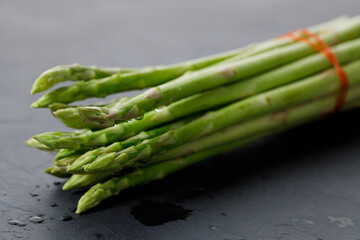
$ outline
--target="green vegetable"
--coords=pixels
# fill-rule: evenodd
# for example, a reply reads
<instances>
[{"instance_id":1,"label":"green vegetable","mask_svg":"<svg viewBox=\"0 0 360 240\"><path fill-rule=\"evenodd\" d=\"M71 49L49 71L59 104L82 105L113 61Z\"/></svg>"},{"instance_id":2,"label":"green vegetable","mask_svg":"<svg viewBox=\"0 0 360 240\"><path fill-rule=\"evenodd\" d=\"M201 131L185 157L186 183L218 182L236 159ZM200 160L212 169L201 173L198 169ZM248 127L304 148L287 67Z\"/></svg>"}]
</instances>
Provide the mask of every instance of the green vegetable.
<instances>
[{"instance_id":1,"label":"green vegetable","mask_svg":"<svg viewBox=\"0 0 360 240\"><path fill-rule=\"evenodd\" d=\"M143 122L155 122L151 119L156 119L159 122L168 121L169 118L172 119L215 107L271 89L300 79L318 72L333 66L325 55L321 53L317 53L260 75L242 81L204 92L202 92L180 100L166 107L160 108L155 112L163 111L163 114L153 113L150 121L148 115ZM82 117L89 123L91 122L95 126L99 127L106 126L111 126L118 122L110 119L106 113L113 110L108 108L95 107L95 108L80 107L78 110L82 113ZM332 50L339 63L343 64L356 59L360 58L360 39L355 39L333 47ZM118 103L115 105L120 105L124 103Z\"/></svg>"},{"instance_id":2,"label":"green vegetable","mask_svg":"<svg viewBox=\"0 0 360 240\"><path fill-rule=\"evenodd\" d=\"M147 139L155 137L165 133L170 130L178 128L190 122L194 118L188 118L176 122L153 129L148 131L144 131L122 142L116 142L108 146L95 149L87 152L76 159L76 161L72 162L67 165L67 171L73 173L77 173L78 170L82 172L82 166L88 163L93 161L95 159L100 155L122 150L128 148L137 144Z\"/></svg>"},{"instance_id":3,"label":"green vegetable","mask_svg":"<svg viewBox=\"0 0 360 240\"><path fill-rule=\"evenodd\" d=\"M26 141L25 142L26 145L30 147L36 148L40 150L48 151L52 151L56 150L56 149L51 148L39 142L33 138L31 138Z\"/></svg>"},{"instance_id":4,"label":"green vegetable","mask_svg":"<svg viewBox=\"0 0 360 240\"><path fill-rule=\"evenodd\" d=\"M51 132L39 134L26 141L26 145L44 150L58 151L51 167L45 170L46 173L59 177L69 178L63 186L63 190L78 188L90 188L79 201L77 213L83 212L98 205L102 200L117 194L127 188L147 183L166 176L205 159L228 151L253 141L324 117L339 111L346 110L360 106L360 17L349 18L343 17L311 28L321 39L329 45L331 51L344 70L343 75L325 51L320 53L312 45L317 44L315 39L298 30L289 35L250 45L244 48L171 65L139 68L107 68L75 64L55 67L43 73L34 83L32 93L44 91L64 81L74 81L71 85L51 90L34 103L31 107L48 107L53 115L69 127L82 130L71 132ZM105 103L86 105L68 105L68 103L92 97L104 97L110 94L150 87L147 91L129 98L124 98ZM311 44L291 38L295 35L305 37Z\"/></svg>"},{"instance_id":5,"label":"green vegetable","mask_svg":"<svg viewBox=\"0 0 360 240\"><path fill-rule=\"evenodd\" d=\"M94 79L87 81L80 81L67 87L62 87L54 90L44 95L37 101L30 106L34 108L43 107L47 107L51 104L56 103L68 103L92 97L103 97L118 92L136 89L141 89L157 85L161 83L169 81L180 76L186 72L200 69L216 63L229 58L241 52L243 50L234 50L229 52L223 53L181 63L167 66L150 67L141 69L133 72L115 74L99 79Z\"/></svg>"},{"instance_id":6,"label":"green vegetable","mask_svg":"<svg viewBox=\"0 0 360 240\"><path fill-rule=\"evenodd\" d=\"M317 51L314 48L303 42L295 42L297 43L267 51L263 53L248 57L228 64L211 67L185 75L172 81L162 84L134 97L125 103L117 104L108 111L107 118L114 120L127 120L141 116L146 112L154 109L157 107L168 104L183 98L197 93L206 90L244 79L275 68L290 62L305 57ZM356 38L360 37L360 19L336 30L319 34L325 43L331 46L341 42L347 41Z\"/></svg>"},{"instance_id":7,"label":"green vegetable","mask_svg":"<svg viewBox=\"0 0 360 240\"><path fill-rule=\"evenodd\" d=\"M90 188L79 200L76 213L82 213L98 205L103 200L113 196L117 195L122 191L128 188L146 184L152 181L162 179L167 176L184 168L190 166L210 157L233 150L238 147L266 136L272 133L283 131L315 118L314 113L317 117L321 115L316 110L320 107L321 111L331 110L334 98L334 96L331 96L319 101L313 101L305 105L305 107L299 106L293 113L289 114L281 127L271 129L273 131L265 131L237 141L226 144L220 145L201 151L193 153L186 152L187 156L159 163L142 168L138 168L131 172L122 176L115 177L102 184L99 183ZM350 94L349 101L345 107L345 110L360 106L360 87L358 87L354 90L350 90ZM280 120L280 119L272 119L276 122ZM277 114L271 117L278 118ZM282 115L284 112L277 113ZM305 116L301 114L305 112ZM282 121L285 118L282 116Z\"/></svg>"},{"instance_id":8,"label":"green vegetable","mask_svg":"<svg viewBox=\"0 0 360 240\"><path fill-rule=\"evenodd\" d=\"M51 166L53 167L48 168L43 172L47 173L56 177L62 178L66 178L71 176L71 174L60 168L56 166Z\"/></svg>"},{"instance_id":9,"label":"green vegetable","mask_svg":"<svg viewBox=\"0 0 360 240\"><path fill-rule=\"evenodd\" d=\"M319 53L284 66L280 68L250 79L205 92L197 94L181 100L162 108L146 113L142 120L132 120L107 129L84 134L78 133L63 133L59 132L42 134L40 137L47 136L43 143L53 148L72 148L76 149L87 148L110 144L114 141L118 141L144 130L154 127L166 122L194 113L232 102L238 99L244 98L265 90L277 87L328 67L330 64L326 57ZM359 58L360 50L360 38L337 46L333 48L334 54L338 57L339 63L347 62L353 59ZM111 120L107 122L103 122L103 124L112 125ZM87 111L95 111L99 108L92 108ZM100 119L102 116L96 116Z\"/></svg>"},{"instance_id":10,"label":"green vegetable","mask_svg":"<svg viewBox=\"0 0 360 240\"><path fill-rule=\"evenodd\" d=\"M272 49L290 44L292 41L288 39L276 39L257 44L253 44L248 47L193 60L188 61L177 64L166 66L152 67L134 70L125 70L123 74L121 69L110 70L93 67L86 67L74 65L74 67L64 66L56 67L55 70L49 70L40 76L33 86L33 92L40 92L35 89L47 89L58 82L69 80L88 80L90 81L81 81L68 87L64 87L56 89L46 94L30 106L35 107L47 107L53 103L68 103L92 97L104 97L110 94L127 90L140 89L153 86L167 82L180 76L187 72L202 69L223 61L232 62L236 60L268 51ZM355 21L354 19L339 18L329 22L312 28L316 32L321 32L325 30L331 30ZM90 80L89 79L102 76L104 72L113 75L102 78L100 80L96 79ZM96 76L97 70L101 73ZM113 74L119 70L121 73ZM91 74L87 74L88 70ZM342 40L340 35L339 40ZM232 58L237 56L239 58ZM78 71L80 72L77 76Z\"/></svg>"},{"instance_id":11,"label":"green vegetable","mask_svg":"<svg viewBox=\"0 0 360 240\"><path fill-rule=\"evenodd\" d=\"M65 183L62 188L64 190L68 190L76 188L81 188L91 186L100 182L114 175L110 173L98 173L96 174L83 174L85 175L76 174L72 175Z\"/></svg>"},{"instance_id":12,"label":"green vegetable","mask_svg":"<svg viewBox=\"0 0 360 240\"><path fill-rule=\"evenodd\" d=\"M82 213L98 205L103 200L114 195L117 195L122 190L139 185L145 184L153 180L162 179L166 176L172 173L180 170L186 167L217 154L229 151L247 142L255 139L261 136L257 136L245 141L242 141L215 148L188 156L183 158L172 160L147 167L137 169L130 173L123 176L113 178L103 184L96 184L85 193L79 200L76 213Z\"/></svg>"},{"instance_id":13,"label":"green vegetable","mask_svg":"<svg viewBox=\"0 0 360 240\"><path fill-rule=\"evenodd\" d=\"M327 94L335 93L339 91L339 82L337 72L331 69L303 80L239 101L224 107L218 110L209 112L203 116L191 122L184 126L169 131L162 135L147 140L139 144L111 155L101 156L90 164L84 167L85 171L91 173L107 171L115 172L119 171L124 167L132 167L139 162L146 162L153 156L165 151L167 151L175 147L211 134L224 128L245 120L254 117L288 108L293 106ZM350 87L360 83L360 60L345 65L344 70L347 74ZM40 139L35 137L39 141L43 143Z\"/></svg>"},{"instance_id":14,"label":"green vegetable","mask_svg":"<svg viewBox=\"0 0 360 240\"><path fill-rule=\"evenodd\" d=\"M38 93L46 90L52 87L58 83L66 81L88 81L94 79L98 79L110 76L114 74L118 74L129 73L135 71L135 69L110 68L106 68L93 66L82 66L78 64L69 65L57 66L48 70L41 74L39 78L35 81L32 88L31 93L32 94Z\"/></svg>"}]
</instances>

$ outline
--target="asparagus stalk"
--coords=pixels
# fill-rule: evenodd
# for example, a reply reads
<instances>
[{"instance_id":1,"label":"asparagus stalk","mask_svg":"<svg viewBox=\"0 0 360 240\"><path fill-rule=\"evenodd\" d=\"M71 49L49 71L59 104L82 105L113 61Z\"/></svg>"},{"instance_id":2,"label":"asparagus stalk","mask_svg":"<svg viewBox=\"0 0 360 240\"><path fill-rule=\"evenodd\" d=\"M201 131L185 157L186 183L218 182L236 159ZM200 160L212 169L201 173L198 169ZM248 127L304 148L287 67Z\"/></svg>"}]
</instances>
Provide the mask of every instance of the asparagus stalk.
<instances>
[{"instance_id":1,"label":"asparagus stalk","mask_svg":"<svg viewBox=\"0 0 360 240\"><path fill-rule=\"evenodd\" d=\"M146 164L140 164L136 167L142 167L152 165L157 163L182 157L202 151L213 147L217 147L225 144L243 140L262 133L269 132L275 129L280 129L284 130L290 128L315 120L332 110L337 94L333 94L320 99L314 99L304 104L288 109L283 110L273 113L232 126L208 136L192 142L187 143L168 151L164 154L158 155L154 157ZM111 172L105 173L78 175L73 175L66 183L63 189L68 189L89 186L97 183L111 176ZM360 86L357 86L350 90L347 97L343 111L358 105L357 100L359 100L360 92Z\"/></svg>"},{"instance_id":2,"label":"asparagus stalk","mask_svg":"<svg viewBox=\"0 0 360 240\"><path fill-rule=\"evenodd\" d=\"M191 141L208 135L244 120L272 112L278 111L312 99L318 97L339 91L339 83L338 76L335 70L331 69L301 81L297 82L239 101L215 111L210 112L186 125L170 131L157 137L149 139L135 146L131 147L112 155L108 155L100 160L95 160L91 165L87 165L84 169L90 173L105 171L118 172L124 167L132 167L139 162L145 162L155 155ZM344 70L347 74L350 86L360 83L360 76L359 72L360 66L360 61L355 61L345 66Z\"/></svg>"},{"instance_id":3,"label":"asparagus stalk","mask_svg":"<svg viewBox=\"0 0 360 240\"><path fill-rule=\"evenodd\" d=\"M65 183L62 188L64 191L76 188L81 188L91 186L100 182L114 175L111 173L107 173L106 171L106 173L86 174L75 174L70 177Z\"/></svg>"},{"instance_id":4,"label":"asparagus stalk","mask_svg":"<svg viewBox=\"0 0 360 240\"><path fill-rule=\"evenodd\" d=\"M241 141L229 144L191 155L186 157L157 164L144 168L137 169L130 173L123 176L113 178L102 184L96 184L83 195L79 201L76 213L84 212L98 205L103 200L114 195L116 195L121 191L128 188L147 183L154 180L161 179L170 174L205 159L220 153L223 153L231 150L247 142L255 139L261 136L257 136L250 139L246 139L246 141Z\"/></svg>"},{"instance_id":5,"label":"asparagus stalk","mask_svg":"<svg viewBox=\"0 0 360 240\"><path fill-rule=\"evenodd\" d=\"M33 138L31 138L26 141L25 142L26 145L30 147L36 148L40 150L48 151L52 151L56 150L56 149L51 148L39 142Z\"/></svg>"},{"instance_id":6,"label":"asparagus stalk","mask_svg":"<svg viewBox=\"0 0 360 240\"><path fill-rule=\"evenodd\" d=\"M34 82L31 92L33 94L41 92L51 88L58 83L65 81L86 81L94 79L98 79L110 76L116 74L120 74L134 72L140 69L128 68L109 68L93 66L84 66L77 64L73 64L71 65L67 65L57 66L50 69L41 74L39 78ZM315 31L319 31L333 27L343 24L349 20L347 16L343 16L319 25L314 27L313 30ZM269 46L264 43L262 49L268 49L274 46ZM272 43L268 43L271 45Z\"/></svg>"},{"instance_id":7,"label":"asparagus stalk","mask_svg":"<svg viewBox=\"0 0 360 240\"><path fill-rule=\"evenodd\" d=\"M46 94L30 106L35 108L42 107L47 107L53 103L68 103L92 97L104 97L110 94L123 91L137 89L141 89L157 85L169 81L182 75L188 71L192 71L207 67L208 66L229 58L237 54L241 53L242 49L238 49L202 58L188 61L177 64L166 66L150 67L127 73L115 74L104 78L78 82L67 87L62 87L54 90Z\"/></svg>"},{"instance_id":8,"label":"asparagus stalk","mask_svg":"<svg viewBox=\"0 0 360 240\"><path fill-rule=\"evenodd\" d=\"M297 42L290 45L267 51L263 53L248 57L235 62L224 65L215 66L211 67L185 75L174 80L150 89L144 93L138 95L126 102L115 106L108 111L107 117L113 120L127 120L141 116L146 112L163 105L167 105L175 101L202 91L221 86L232 82L239 81L262 72L268 71L279 66L304 57L317 51L307 44L302 42ZM360 37L360 20L353 21L349 24L333 31L320 34L321 38L331 47L337 43Z\"/></svg>"},{"instance_id":9,"label":"asparagus stalk","mask_svg":"<svg viewBox=\"0 0 360 240\"><path fill-rule=\"evenodd\" d=\"M62 188L64 190L69 190L75 188L80 188L84 187L91 186L102 181L103 180L112 176L114 174L110 173L106 173L88 174L83 175L75 174L72 175L62 168L58 166L54 165L53 166L45 170L45 172L51 175L62 178L69 178L65 183ZM63 158L61 163L61 161L57 161L58 164L64 166L62 167L67 166L73 161L77 159L76 157L72 158L70 157L69 156L65 162Z\"/></svg>"},{"instance_id":10,"label":"asparagus stalk","mask_svg":"<svg viewBox=\"0 0 360 240\"><path fill-rule=\"evenodd\" d=\"M55 159L55 160L59 160L63 158L64 158L78 154L82 154L87 151L85 150L81 150L65 149L60 149L58 153L56 154Z\"/></svg>"},{"instance_id":11,"label":"asparagus stalk","mask_svg":"<svg viewBox=\"0 0 360 240\"><path fill-rule=\"evenodd\" d=\"M101 154L105 154L110 153L116 151L120 151L127 148L137 144L147 139L155 137L165 133L170 130L178 128L190 122L196 116L183 119L176 122L159 127L148 131L144 131L140 133L133 137L127 139L127 140L120 142L116 142L108 146L95 149L87 152L79 157L73 162L68 162L67 171L72 173L76 173L80 168L82 173L82 166L92 161L97 158Z\"/></svg>"},{"instance_id":12,"label":"asparagus stalk","mask_svg":"<svg viewBox=\"0 0 360 240\"><path fill-rule=\"evenodd\" d=\"M261 43L261 44L257 45L257 47L256 51L249 51L248 53L240 54L242 55L237 55L229 59L223 61L215 65L223 65L229 63L234 62L243 58L247 57L279 47L287 45L287 42L281 43L283 42L279 42L279 39L273 39ZM325 23L308 28L310 31L319 34L322 32L332 31L333 29L338 27L343 26L351 21L353 21L357 18L349 19L347 16L343 16ZM280 40L283 41L288 41L293 42L292 40L285 38L284 38ZM294 31L294 33L299 33L299 31Z\"/></svg>"},{"instance_id":13,"label":"asparagus stalk","mask_svg":"<svg viewBox=\"0 0 360 240\"><path fill-rule=\"evenodd\" d=\"M185 121L179 121L179 122L154 129L147 132L142 132L139 134L122 142L122 143L117 142L107 147L98 148L87 152L81 156L74 161L59 162L60 167L66 167L68 172L74 172L78 171L78 168L86 164L101 154L109 153L115 151L119 151L126 148L136 144L140 142L145 139L154 137L164 133L169 130L180 126L186 123ZM97 183L111 176L113 173L98 173L96 174L75 174L64 184L63 189L64 190L89 186Z\"/></svg>"},{"instance_id":14,"label":"asparagus stalk","mask_svg":"<svg viewBox=\"0 0 360 240\"><path fill-rule=\"evenodd\" d=\"M331 65L327 58L319 53L294 62L264 74L236 83L225 86L205 92L196 94L173 103L168 106L145 113L143 120L131 120L106 129L87 133L52 132L40 134L34 137L47 146L54 148L70 148L74 149L89 148L104 145L127 138L143 130L149 129L172 120L208 109L224 105L253 95L285 84L300 79L305 76L315 73ZM356 39L339 45L332 49L341 64L354 59L359 58L360 48L360 39ZM87 109L88 116L92 110L99 120L105 120L104 124L112 124L113 120L108 121L106 117L97 114L98 108Z\"/></svg>"},{"instance_id":15,"label":"asparagus stalk","mask_svg":"<svg viewBox=\"0 0 360 240\"><path fill-rule=\"evenodd\" d=\"M63 122L64 125L71 128L80 129L89 128L87 129L103 127L111 126L108 124L104 123L100 123L100 122L95 124L92 122L90 122L85 118L81 116L78 110L79 107L91 107L89 108L98 107L109 108L114 106L117 102L118 103L124 102L128 100L128 98L123 98L119 100L115 100L108 103L100 104L96 105L80 106L70 106L59 108L51 109L54 104L50 105L49 107L51 110L53 115L58 119Z\"/></svg>"},{"instance_id":16,"label":"asparagus stalk","mask_svg":"<svg viewBox=\"0 0 360 240\"><path fill-rule=\"evenodd\" d=\"M61 102L62 103L67 103L92 97L103 97L110 94L126 90L139 89L158 85L178 77L188 71L192 71L201 69L231 58L235 56L244 57L258 54L272 49L290 44L292 41L287 39L265 41L259 44L254 44L242 49L239 49L194 60L168 66L163 66L139 70L133 73L119 75L118 73L98 81L79 82L68 87L60 88L50 92L42 97L36 102L31 105L33 107L46 107L53 103ZM332 29L346 23L353 21L345 18L339 18L324 24L311 28L316 32Z\"/></svg>"},{"instance_id":17,"label":"asparagus stalk","mask_svg":"<svg viewBox=\"0 0 360 240\"><path fill-rule=\"evenodd\" d=\"M178 101L179 103L174 102L175 106L179 106L182 100L185 101L184 105L187 110L183 111L178 111L181 115L188 114L191 109L195 112L223 104L261 92L302 78L318 72L332 66L332 64L324 54L319 53L304 58L260 75L238 82L226 86L220 90L216 89L209 92L196 94ZM77 109L82 113L82 116L87 122L99 127L104 126L109 126L119 122L109 118L107 113L114 110L107 108L87 108L85 107ZM336 46L331 49L341 64L360 58L360 39L355 39ZM215 95L225 95L224 92L228 92L220 101L218 96L212 97ZM164 109L174 108L171 103L170 106ZM120 105L123 103L118 103L115 105ZM188 109L189 104L192 108ZM173 110L169 110L173 112L178 112ZM196 106L196 109L192 109Z\"/></svg>"},{"instance_id":18,"label":"asparagus stalk","mask_svg":"<svg viewBox=\"0 0 360 240\"><path fill-rule=\"evenodd\" d=\"M115 177L102 184L99 183L90 188L79 200L76 213L80 214L98 205L103 200L113 196L117 195L122 191L128 188L146 184L155 180L162 179L167 176L184 168L190 166L215 155L227 152L253 141L266 136L272 133L284 131L285 130L294 127L304 120L309 121L304 119L296 122L290 121L278 128L261 133L256 134L238 141L227 144L219 145L215 147L188 155L185 157L175 159L148 166L143 168L137 168L132 172L119 177ZM359 102L352 102L347 104L344 109L348 109L359 105ZM351 96L359 97L360 89L358 86L356 93L352 92Z\"/></svg>"},{"instance_id":19,"label":"asparagus stalk","mask_svg":"<svg viewBox=\"0 0 360 240\"><path fill-rule=\"evenodd\" d=\"M67 178L71 176L71 174L60 168L56 166L53 166L45 170L44 171L44 172L54 176L56 177L63 178Z\"/></svg>"},{"instance_id":20,"label":"asparagus stalk","mask_svg":"<svg viewBox=\"0 0 360 240\"><path fill-rule=\"evenodd\" d=\"M59 159L54 160L54 165L62 169L66 170L67 166L71 165L74 161L81 156L83 156L79 154L75 154L73 155L72 155Z\"/></svg>"},{"instance_id":21,"label":"asparagus stalk","mask_svg":"<svg viewBox=\"0 0 360 240\"><path fill-rule=\"evenodd\" d=\"M215 146L229 142L281 126L288 122L295 123L313 120L330 111L334 107L334 103L337 97L337 93L319 100L315 98L302 105L291 108L286 108L275 113L271 112L270 114L233 125L198 140L187 142L183 142L182 145L169 150L165 154L153 157L149 162L154 162L167 160L182 156L186 154L203 150ZM143 165L142 158L150 158L152 150L156 155L159 151L157 145L149 145L145 141L144 145L148 146L135 146L120 152L114 152L100 155L85 166L82 166L83 170L93 173L99 171L116 171L116 169L123 167L138 167ZM358 87L348 92L347 101L352 101L360 95L360 88ZM141 153L141 149L145 149L150 156L137 156ZM160 140L148 139L155 142ZM173 136L177 134L175 129ZM78 165L78 173L80 168Z\"/></svg>"},{"instance_id":22,"label":"asparagus stalk","mask_svg":"<svg viewBox=\"0 0 360 240\"><path fill-rule=\"evenodd\" d=\"M52 87L58 83L66 81L88 81L94 79L98 79L110 76L114 74L120 74L133 72L137 69L123 68L108 68L92 66L82 66L78 64L73 64L71 65L67 65L57 66L50 69L46 71L39 76L34 83L32 87L31 94L39 93L48 89Z\"/></svg>"},{"instance_id":23,"label":"asparagus stalk","mask_svg":"<svg viewBox=\"0 0 360 240\"><path fill-rule=\"evenodd\" d=\"M168 151L163 154L153 157L148 163L154 163L168 160L180 157L201 151L209 148L239 140L259 133L269 131L273 129L277 129L281 127L288 126L294 127L320 118L333 110L337 97L337 93L335 94L331 94L322 98L316 98L300 105L263 116L240 123L217 132L211 135L195 141L189 142ZM357 86L352 89L350 89L347 95L345 110L355 105L354 102L360 99L360 86Z\"/></svg>"}]
</instances>

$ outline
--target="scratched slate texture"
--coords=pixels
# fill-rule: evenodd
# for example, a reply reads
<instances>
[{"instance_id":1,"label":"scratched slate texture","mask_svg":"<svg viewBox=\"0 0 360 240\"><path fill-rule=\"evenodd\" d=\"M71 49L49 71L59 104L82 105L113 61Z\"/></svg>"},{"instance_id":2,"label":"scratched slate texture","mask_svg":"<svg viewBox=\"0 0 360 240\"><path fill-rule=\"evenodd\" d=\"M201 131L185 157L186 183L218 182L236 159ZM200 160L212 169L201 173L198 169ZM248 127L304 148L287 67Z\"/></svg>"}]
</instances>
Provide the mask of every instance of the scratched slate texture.
<instances>
[{"instance_id":1,"label":"scratched slate texture","mask_svg":"<svg viewBox=\"0 0 360 240\"><path fill-rule=\"evenodd\" d=\"M55 130L64 131L68 130L52 117L46 109L30 109L28 105L38 97L29 94L32 82L42 71L55 65L78 62L82 64L112 66L137 66L167 64L239 47L252 42L270 38L300 27L312 25L344 14L355 15L360 8L360 1L298 1L272 0L238 1L234 0L212 1L183 0L179 1L84 1L46 1L35 0L31 1L0 1L0 200L0 239L182 239L311 240L360 240L360 110L352 111L253 143L230 154L214 158L173 175L162 181L126 191L85 215L77 216L68 209L75 207L82 191L61 192L61 186L53 183L59 180L43 173L42 169L50 166L52 155L25 147L23 141L36 133ZM131 209L144 199L178 205L192 212L188 218L155 226L145 226L132 216ZM46 219L40 224L29 222L29 216L43 215ZM27 226L21 227L7 224L12 219L25 222ZM64 215L72 216L73 220L66 222L59 220Z\"/></svg>"}]
</instances>

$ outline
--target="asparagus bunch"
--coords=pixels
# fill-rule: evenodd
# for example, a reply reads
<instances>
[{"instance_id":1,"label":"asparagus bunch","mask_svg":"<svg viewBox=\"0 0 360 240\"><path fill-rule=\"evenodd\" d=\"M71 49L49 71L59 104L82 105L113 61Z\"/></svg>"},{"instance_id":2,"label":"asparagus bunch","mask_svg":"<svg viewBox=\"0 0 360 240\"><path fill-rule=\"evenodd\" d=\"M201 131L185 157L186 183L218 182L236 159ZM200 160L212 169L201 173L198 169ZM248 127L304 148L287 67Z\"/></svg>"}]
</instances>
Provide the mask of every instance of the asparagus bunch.
<instances>
[{"instance_id":1,"label":"asparagus bunch","mask_svg":"<svg viewBox=\"0 0 360 240\"><path fill-rule=\"evenodd\" d=\"M72 85L55 89L47 93L34 103L31 107L48 107L53 115L69 127L83 130L72 132L49 132L36 135L26 142L27 145L44 150L54 150L58 151L51 167L44 171L58 177L70 177L63 186L63 190L91 187L78 202L77 214L97 206L102 200L114 195L127 188L159 179L205 159L232 150L250 142L320 118L333 112L339 104L340 94L344 97L341 111L360 106L360 18L343 17L308 29L313 32L327 44L326 49L341 66L346 79L346 90L343 85L339 70L324 52L314 47L320 41L312 36L303 36L303 31L299 30L291 33L307 41L297 41L292 38L280 37L239 49L172 65L140 68L116 68L90 67L78 65L58 66L45 72L36 80L31 93L37 93L54 87L57 83L65 81L76 81ZM101 97L129 90L149 88L146 92L131 97L95 105L68 105L66 104L91 97Z\"/></svg>"}]
</instances>

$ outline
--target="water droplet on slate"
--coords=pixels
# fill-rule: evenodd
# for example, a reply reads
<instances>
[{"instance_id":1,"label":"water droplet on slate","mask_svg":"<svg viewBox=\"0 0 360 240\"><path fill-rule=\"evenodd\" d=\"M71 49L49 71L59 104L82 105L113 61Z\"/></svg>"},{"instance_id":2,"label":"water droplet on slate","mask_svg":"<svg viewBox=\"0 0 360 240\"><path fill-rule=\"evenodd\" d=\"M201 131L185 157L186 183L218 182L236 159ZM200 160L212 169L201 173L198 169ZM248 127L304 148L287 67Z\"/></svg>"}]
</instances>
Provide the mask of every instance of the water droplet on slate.
<instances>
[{"instance_id":1,"label":"water droplet on slate","mask_svg":"<svg viewBox=\"0 0 360 240\"><path fill-rule=\"evenodd\" d=\"M142 200L139 205L132 207L131 213L138 221L147 226L151 226L162 225L167 222L179 220L184 220L191 214L192 210L185 209L181 206L169 203L161 203L149 200Z\"/></svg>"},{"instance_id":2,"label":"water droplet on slate","mask_svg":"<svg viewBox=\"0 0 360 240\"><path fill-rule=\"evenodd\" d=\"M59 205L57 203L53 203L49 205L52 207L57 207Z\"/></svg>"},{"instance_id":3,"label":"water droplet on slate","mask_svg":"<svg viewBox=\"0 0 360 240\"><path fill-rule=\"evenodd\" d=\"M70 216L62 216L61 215L60 220L65 222L70 221L74 218Z\"/></svg>"},{"instance_id":4,"label":"water droplet on slate","mask_svg":"<svg viewBox=\"0 0 360 240\"><path fill-rule=\"evenodd\" d=\"M12 219L8 221L8 224L13 225L20 226L18 227L23 227L27 225L25 222L22 222L18 220L17 220Z\"/></svg>"},{"instance_id":5,"label":"water droplet on slate","mask_svg":"<svg viewBox=\"0 0 360 240\"><path fill-rule=\"evenodd\" d=\"M40 224L40 223L44 222L44 217L42 216L33 216L29 218L29 221L36 224Z\"/></svg>"},{"instance_id":6,"label":"water droplet on slate","mask_svg":"<svg viewBox=\"0 0 360 240\"><path fill-rule=\"evenodd\" d=\"M29 196L36 197L40 195L37 193L28 193L31 195Z\"/></svg>"},{"instance_id":7,"label":"water droplet on slate","mask_svg":"<svg viewBox=\"0 0 360 240\"><path fill-rule=\"evenodd\" d=\"M52 183L55 185L60 185L62 183L58 181L57 181Z\"/></svg>"}]
</instances>

